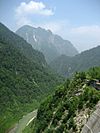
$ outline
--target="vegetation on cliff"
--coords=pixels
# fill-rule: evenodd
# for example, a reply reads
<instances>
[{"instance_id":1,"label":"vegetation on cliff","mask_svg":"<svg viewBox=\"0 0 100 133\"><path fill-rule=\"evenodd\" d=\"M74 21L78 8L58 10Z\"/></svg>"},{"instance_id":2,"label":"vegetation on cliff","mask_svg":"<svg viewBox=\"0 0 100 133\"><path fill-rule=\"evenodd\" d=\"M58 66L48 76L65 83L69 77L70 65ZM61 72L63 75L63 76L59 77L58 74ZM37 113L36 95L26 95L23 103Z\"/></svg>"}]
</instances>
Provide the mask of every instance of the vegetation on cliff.
<instances>
[{"instance_id":1,"label":"vegetation on cliff","mask_svg":"<svg viewBox=\"0 0 100 133\"><path fill-rule=\"evenodd\" d=\"M35 122L34 131L36 133L43 133L41 132L48 133L61 133L65 132L67 133L71 132L80 133L84 124L85 124L88 118L92 112L95 108L95 106L98 102L100 99L100 91L92 87L87 85L87 80L90 80L96 78L100 78L100 67L95 67L97 68L91 68L89 71L85 72L80 72L75 74L72 79L67 79L67 81L62 85L58 88L53 96L49 96L40 106L39 110L38 111L37 118Z\"/></svg>"}]
</instances>

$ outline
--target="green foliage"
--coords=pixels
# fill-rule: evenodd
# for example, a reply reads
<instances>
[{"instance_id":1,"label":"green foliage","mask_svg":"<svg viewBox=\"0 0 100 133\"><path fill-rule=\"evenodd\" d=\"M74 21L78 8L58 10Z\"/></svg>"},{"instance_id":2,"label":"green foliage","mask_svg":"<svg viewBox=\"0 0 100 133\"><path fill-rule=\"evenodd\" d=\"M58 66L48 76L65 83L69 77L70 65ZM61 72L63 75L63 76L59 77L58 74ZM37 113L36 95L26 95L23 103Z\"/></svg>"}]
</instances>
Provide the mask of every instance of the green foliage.
<instances>
[{"instance_id":1,"label":"green foliage","mask_svg":"<svg viewBox=\"0 0 100 133\"><path fill-rule=\"evenodd\" d=\"M85 51L73 57L69 57L64 55L59 57L51 62L50 65L52 68L54 70L60 74L61 75L65 77L71 77L76 71L80 72L78 71L85 71L92 67L100 66L100 46L99 46L97 47L96 47L92 49ZM94 71L95 75L93 76L94 78L96 74Z\"/></svg>"},{"instance_id":2,"label":"green foliage","mask_svg":"<svg viewBox=\"0 0 100 133\"><path fill-rule=\"evenodd\" d=\"M90 79L100 79L100 67L93 67L92 69L91 67L87 73L87 78Z\"/></svg>"},{"instance_id":3,"label":"green foliage","mask_svg":"<svg viewBox=\"0 0 100 133\"><path fill-rule=\"evenodd\" d=\"M14 124L25 114L37 108L40 102L47 94L55 92L54 91L54 87L62 81L62 78L61 78L52 72L46 64L43 54L33 49L30 44L29 44L20 37L15 34L8 29L3 25L0 22L0 133L2 133L6 132L8 128L9 128Z\"/></svg>"},{"instance_id":4,"label":"green foliage","mask_svg":"<svg viewBox=\"0 0 100 133\"><path fill-rule=\"evenodd\" d=\"M69 79L55 91L55 95L54 93L53 96L43 102L40 106L38 113L37 118L35 122L35 126L34 133L38 133L42 131L45 133L50 132L54 133L71 132L77 132L77 123L75 123L74 118L75 118L77 114L76 112L80 112L82 110L86 108L88 108L91 110L92 110L96 107L95 106L100 99L100 91L99 91L92 87L88 86L86 86L86 80L87 75L91 76L92 72L94 73L96 79L100 73L100 67L96 67L93 69L91 69L87 72L77 72L72 79L69 80ZM49 116L49 120L47 119ZM47 128L49 127L50 129ZM95 73L96 71L96 75Z\"/></svg>"}]
</instances>

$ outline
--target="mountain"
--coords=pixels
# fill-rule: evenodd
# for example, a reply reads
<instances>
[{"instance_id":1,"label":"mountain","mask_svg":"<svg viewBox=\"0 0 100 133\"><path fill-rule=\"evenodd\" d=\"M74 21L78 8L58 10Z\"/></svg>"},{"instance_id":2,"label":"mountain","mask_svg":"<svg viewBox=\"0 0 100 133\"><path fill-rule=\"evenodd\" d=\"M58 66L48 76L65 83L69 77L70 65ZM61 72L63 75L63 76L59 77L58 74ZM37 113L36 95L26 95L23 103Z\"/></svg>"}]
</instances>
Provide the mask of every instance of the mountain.
<instances>
[{"instance_id":1,"label":"mountain","mask_svg":"<svg viewBox=\"0 0 100 133\"><path fill-rule=\"evenodd\" d=\"M48 94L53 92L55 86L62 82L62 78L52 72L48 66L42 53L37 51L32 48L33 47L20 37L11 31L1 23L0 24L0 133L4 133L19 120L22 116L28 112L29 112L36 108L42 99Z\"/></svg>"},{"instance_id":2,"label":"mountain","mask_svg":"<svg viewBox=\"0 0 100 133\"><path fill-rule=\"evenodd\" d=\"M22 37L29 43L31 44L33 48L38 50L42 52L44 54L47 61L49 63L54 59L59 56L63 54L67 55L68 56L73 56L77 54L78 54L78 52L74 46L73 47L72 43L67 40L62 39L60 36L56 35L53 34L50 30L46 30L41 28L40 27L36 28L26 25L22 27L16 31L17 34Z\"/></svg>"},{"instance_id":3,"label":"mountain","mask_svg":"<svg viewBox=\"0 0 100 133\"><path fill-rule=\"evenodd\" d=\"M64 77L69 77L74 73L77 71L81 71L89 69L90 67L99 66L100 66L100 46L93 48L89 50L83 52L73 57L69 57L65 55L62 55L54 60L50 63L51 68L55 70L55 71L61 75L66 76Z\"/></svg>"},{"instance_id":4,"label":"mountain","mask_svg":"<svg viewBox=\"0 0 100 133\"><path fill-rule=\"evenodd\" d=\"M90 133L90 132L92 128L94 129L93 132L97 133L99 128L99 114L100 108L99 110L100 104L100 91L95 88L94 88L95 79L100 79L100 67L94 67L96 68L91 68L89 71L85 72L80 72L75 74L72 79L67 79L67 80L64 85L59 86L59 87L54 94L50 96L41 104L39 109L38 110L37 117L35 121L33 122L36 124L31 123L30 128L32 132L37 133L65 133L81 133L83 127L86 123L85 129L83 133ZM99 112L95 111L96 115L92 115L93 112L97 107ZM89 119L90 116L90 120L88 124L89 125L88 128L86 128L88 119ZM88 81L92 83L94 80L94 84L90 85L86 82ZM99 82L99 88L100 86L100 80Z\"/></svg>"}]
</instances>

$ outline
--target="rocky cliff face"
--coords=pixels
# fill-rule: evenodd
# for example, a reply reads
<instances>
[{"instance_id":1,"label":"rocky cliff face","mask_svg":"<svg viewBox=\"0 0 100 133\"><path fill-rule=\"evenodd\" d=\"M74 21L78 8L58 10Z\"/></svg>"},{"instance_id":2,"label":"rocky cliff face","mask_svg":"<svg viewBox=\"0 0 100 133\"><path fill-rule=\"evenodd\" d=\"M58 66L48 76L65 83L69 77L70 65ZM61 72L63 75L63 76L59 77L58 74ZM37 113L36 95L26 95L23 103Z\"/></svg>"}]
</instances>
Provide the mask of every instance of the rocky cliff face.
<instances>
[{"instance_id":1,"label":"rocky cliff face","mask_svg":"<svg viewBox=\"0 0 100 133\"><path fill-rule=\"evenodd\" d=\"M63 54L67 55L68 56L73 56L77 54L78 54L78 52L71 42L67 40L62 39L60 36L56 35L53 34L50 30L46 30L39 27L37 28L32 27L27 25L22 27L16 31L17 34L22 37L36 49L40 51L44 54L47 61L48 62L50 62L57 57Z\"/></svg>"}]
</instances>

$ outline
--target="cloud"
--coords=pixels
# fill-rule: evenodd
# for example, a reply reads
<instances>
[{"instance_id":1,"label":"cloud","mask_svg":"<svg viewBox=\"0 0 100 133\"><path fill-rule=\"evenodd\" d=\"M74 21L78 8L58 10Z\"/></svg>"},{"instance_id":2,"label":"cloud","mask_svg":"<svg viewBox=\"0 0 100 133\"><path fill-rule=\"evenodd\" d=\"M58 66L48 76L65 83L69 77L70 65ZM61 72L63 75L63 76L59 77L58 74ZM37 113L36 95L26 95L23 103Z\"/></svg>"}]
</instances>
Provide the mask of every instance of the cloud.
<instances>
[{"instance_id":1,"label":"cloud","mask_svg":"<svg viewBox=\"0 0 100 133\"><path fill-rule=\"evenodd\" d=\"M29 3L21 2L19 6L17 7L16 11L16 15L19 16L24 16L22 15L26 16L24 15L35 14L49 16L53 15L55 13L51 10L53 9L47 9L45 4L41 2L30 1Z\"/></svg>"},{"instance_id":2,"label":"cloud","mask_svg":"<svg viewBox=\"0 0 100 133\"><path fill-rule=\"evenodd\" d=\"M42 2L30 1L29 3L21 2L19 6L15 9L15 16L17 24L17 26L22 26L24 24L30 24L33 22L31 21L32 17L34 17L36 15L46 16L50 16L54 15L54 13L52 9L47 8L45 4Z\"/></svg>"},{"instance_id":3,"label":"cloud","mask_svg":"<svg viewBox=\"0 0 100 133\"><path fill-rule=\"evenodd\" d=\"M69 22L66 20L54 20L56 21L51 21L40 24L39 26L45 28L46 29L50 29L53 33L58 34L62 34L63 29L70 27L69 26Z\"/></svg>"},{"instance_id":4,"label":"cloud","mask_svg":"<svg viewBox=\"0 0 100 133\"><path fill-rule=\"evenodd\" d=\"M52 32L61 36L65 39L66 39L72 42L76 48L80 51L85 51L83 50L89 49L98 45L100 45L100 25L87 25L77 26L77 27L72 25L70 21L65 19L66 20L53 20L49 21L45 19L41 20L43 21L34 22L33 23L29 16L30 15L42 15L46 16L53 15L54 13L51 9L47 9L47 7L41 2L36 2L30 1L30 2L26 4L27 3L21 3L19 7L17 7L16 11L17 19L18 17L17 25L21 26L27 24L28 24L35 27L39 27L39 26L46 29L50 29ZM32 3L34 4L29 4Z\"/></svg>"},{"instance_id":5,"label":"cloud","mask_svg":"<svg viewBox=\"0 0 100 133\"><path fill-rule=\"evenodd\" d=\"M32 25L32 24L31 20L23 16L23 17L17 19L16 23L17 25L17 29L22 26L25 25Z\"/></svg>"},{"instance_id":6,"label":"cloud","mask_svg":"<svg viewBox=\"0 0 100 133\"><path fill-rule=\"evenodd\" d=\"M74 41L72 42L75 43L77 48L81 51L88 49L89 49L95 46L100 45L100 25L88 25L90 26L85 26L73 27L70 29L69 36L70 39Z\"/></svg>"},{"instance_id":7,"label":"cloud","mask_svg":"<svg viewBox=\"0 0 100 133\"><path fill-rule=\"evenodd\" d=\"M97 37L97 34L99 38L100 32L100 26L96 25L92 25L90 26L82 26L74 28L71 29L71 33L74 34L79 34L83 35L85 34L94 35L92 36L96 35Z\"/></svg>"}]
</instances>

